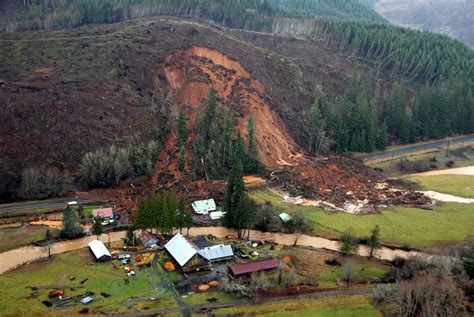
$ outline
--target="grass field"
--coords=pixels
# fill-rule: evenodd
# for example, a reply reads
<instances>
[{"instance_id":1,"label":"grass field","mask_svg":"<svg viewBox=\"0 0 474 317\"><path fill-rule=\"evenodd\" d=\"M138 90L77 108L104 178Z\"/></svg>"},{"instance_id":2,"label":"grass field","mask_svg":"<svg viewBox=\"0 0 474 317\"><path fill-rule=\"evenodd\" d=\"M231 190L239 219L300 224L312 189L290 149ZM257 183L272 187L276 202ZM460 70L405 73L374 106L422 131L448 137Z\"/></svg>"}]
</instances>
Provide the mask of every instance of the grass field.
<instances>
[{"instance_id":1,"label":"grass field","mask_svg":"<svg viewBox=\"0 0 474 317\"><path fill-rule=\"evenodd\" d=\"M46 226L36 226L24 225L24 226L13 228L4 228L0 229L0 252L4 252L8 250L15 249L23 246L30 245L32 242L44 239L47 228Z\"/></svg>"},{"instance_id":2,"label":"grass field","mask_svg":"<svg viewBox=\"0 0 474 317\"><path fill-rule=\"evenodd\" d=\"M238 316L277 316L284 317L289 316L310 317L373 317L382 316L382 313L371 304L371 297L367 296L336 296L324 298L299 300L291 301L286 301L266 303L259 305L219 309L212 312L218 315L227 315L238 314Z\"/></svg>"},{"instance_id":3,"label":"grass field","mask_svg":"<svg viewBox=\"0 0 474 317\"><path fill-rule=\"evenodd\" d=\"M81 294L86 291L93 291L95 300L93 304L87 306L92 314L130 312L127 306L129 297L143 297L156 296L158 292L150 284L149 278L145 271L140 270L134 278L128 279L121 269L113 269L110 262L106 263L94 263L86 249L54 256L51 261L45 260L40 262L27 265L17 271L0 275L0 299L1 315L21 316L42 315L73 315L85 307L81 305L71 308L49 308L43 305L42 301L47 299L48 289L33 292L26 286L68 285L76 287L75 291L65 290L65 296ZM160 300L150 301L133 304L134 309L140 307L151 309L167 306L174 306L174 301L166 292L164 297ZM150 277L156 281L160 281L154 272L150 271ZM100 295L102 291L110 294L110 298L105 298ZM88 277L88 281L81 285L80 281ZM71 275L77 278L73 281L68 280Z\"/></svg>"},{"instance_id":4,"label":"grass field","mask_svg":"<svg viewBox=\"0 0 474 317\"><path fill-rule=\"evenodd\" d=\"M271 201L278 210L289 212L301 211L311 223L313 230L312 234L330 238L336 238L347 228L352 227L354 234L360 237L369 235L371 230L375 225L379 225L381 233L381 239L384 243L398 245L409 244L414 247L426 247L441 243L446 243L462 241L473 234L471 225L474 221L474 205L450 203L435 206L433 210L426 210L408 207L395 207L383 210L380 214L366 215L359 216L340 212L328 212L314 207L293 205L283 202L282 198L272 193L260 191L251 193L252 197L258 202Z\"/></svg>"},{"instance_id":5,"label":"grass field","mask_svg":"<svg viewBox=\"0 0 474 317\"><path fill-rule=\"evenodd\" d=\"M459 197L474 198L474 176L462 175L444 175L422 176L411 175L404 178L409 181L415 182L421 185L424 190L431 190L454 195Z\"/></svg>"},{"instance_id":6,"label":"grass field","mask_svg":"<svg viewBox=\"0 0 474 317\"><path fill-rule=\"evenodd\" d=\"M184 297L183 298L183 302L188 305L192 305L207 304L207 299L210 298L216 298L218 303L219 302L228 302L234 300L235 298L231 295L222 291L214 291L212 292L198 293Z\"/></svg>"}]
</instances>

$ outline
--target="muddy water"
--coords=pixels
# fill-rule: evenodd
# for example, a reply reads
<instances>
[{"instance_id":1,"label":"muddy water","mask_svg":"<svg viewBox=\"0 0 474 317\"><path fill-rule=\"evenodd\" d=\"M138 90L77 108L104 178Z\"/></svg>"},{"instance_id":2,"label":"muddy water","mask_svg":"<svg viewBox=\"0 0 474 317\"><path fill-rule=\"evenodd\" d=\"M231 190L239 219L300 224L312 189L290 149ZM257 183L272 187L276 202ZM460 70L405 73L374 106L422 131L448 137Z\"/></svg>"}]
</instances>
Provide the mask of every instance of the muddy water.
<instances>
[{"instance_id":1,"label":"muddy water","mask_svg":"<svg viewBox=\"0 0 474 317\"><path fill-rule=\"evenodd\" d=\"M446 175L465 175L474 176L474 166L470 166L468 167L464 167L448 169L432 171L415 174L413 175L421 176L425 176Z\"/></svg>"},{"instance_id":2,"label":"muddy water","mask_svg":"<svg viewBox=\"0 0 474 317\"><path fill-rule=\"evenodd\" d=\"M254 230L250 230L250 239L257 240L267 240L272 241L278 244L287 245L293 245L297 238L297 245L302 246L318 248L324 248L329 250L338 251L338 245L336 241L318 237L301 234L268 233L266 233ZM217 237L224 237L230 235L236 236L236 231L221 227L196 227L190 229L189 233L191 236L211 234ZM409 252L401 250L395 250L384 247L378 251L376 257L381 259L390 260L397 256L406 258L420 254L413 251ZM361 245L359 249L359 255L368 256L370 251L367 246Z\"/></svg>"},{"instance_id":3,"label":"muddy water","mask_svg":"<svg viewBox=\"0 0 474 317\"><path fill-rule=\"evenodd\" d=\"M336 241L313 236L293 234L273 233L266 233L254 230L250 230L250 239L257 240L267 240L284 245L293 245L297 238L297 245L318 248L323 248L336 251L338 250L338 245ZM0 268L0 274L5 272L18 266L47 256L47 251L41 247L25 247L5 252L0 254L2 261ZM52 247L52 254L56 254L75 250L87 247L88 243L96 238L93 236L74 240L55 243ZM211 234L219 238L223 238L230 235L237 236L236 231L221 227L197 227L189 229L189 235L192 236ZM406 258L420 254L413 251L409 252L401 250L395 250L384 247L378 251L376 257L381 259L390 260L397 256ZM110 233L110 241L115 242L125 237L125 231L115 232ZM366 256L369 254L369 247L361 245L359 249L359 255ZM108 241L107 235L102 235L100 239L105 242Z\"/></svg>"}]
</instances>

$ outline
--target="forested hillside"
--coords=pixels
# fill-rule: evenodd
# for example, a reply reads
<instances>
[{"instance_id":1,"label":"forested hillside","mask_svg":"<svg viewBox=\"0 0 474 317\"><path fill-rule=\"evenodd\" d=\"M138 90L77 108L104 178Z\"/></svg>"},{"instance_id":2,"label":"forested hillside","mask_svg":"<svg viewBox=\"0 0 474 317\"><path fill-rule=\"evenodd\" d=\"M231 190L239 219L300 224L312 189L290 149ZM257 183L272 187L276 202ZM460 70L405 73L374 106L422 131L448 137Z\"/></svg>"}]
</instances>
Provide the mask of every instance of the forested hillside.
<instances>
[{"instance_id":1,"label":"forested hillside","mask_svg":"<svg viewBox=\"0 0 474 317\"><path fill-rule=\"evenodd\" d=\"M365 58L380 61L381 70L391 72L400 72L416 80L432 82L446 79L451 76L473 78L474 64L474 51L460 42L453 40L441 35L426 32L414 31L399 27L381 24L370 24L350 21L327 19L322 18L313 20L285 19L281 18L276 21L274 28L275 33L290 35L309 36L341 49Z\"/></svg>"},{"instance_id":2,"label":"forested hillside","mask_svg":"<svg viewBox=\"0 0 474 317\"><path fill-rule=\"evenodd\" d=\"M278 0L271 0L271 4L286 11L294 11L317 16L323 16L341 19L346 19L378 23L385 23L387 22L383 17L367 6L362 4L359 0Z\"/></svg>"},{"instance_id":3,"label":"forested hillside","mask_svg":"<svg viewBox=\"0 0 474 317\"><path fill-rule=\"evenodd\" d=\"M0 184L0 191L18 192L18 176L35 162L44 162L61 170L76 170L79 162L86 167L91 162L101 162L109 167L106 174L99 175L87 168L80 178L87 184L98 187L110 186L128 177L144 175L153 177L156 168L168 179L178 169L192 170L196 177L218 177L227 174L229 146L248 144L246 171L259 170L247 140L253 123L262 163L266 166L298 165L307 152L318 155L333 151L372 151L392 143L412 142L454 134L474 132L474 102L473 97L474 51L460 42L441 35L410 30L392 25L313 16L322 13L335 17L351 8L350 2L335 2L327 11L322 10L329 1L237 0L87 0L79 1L65 0L43 1L25 1L15 15L8 15L19 3L1 2L1 26L11 32L0 34L0 101L7 106L0 109L1 134L14 136L0 140L2 174L6 175ZM168 136L179 104L202 106L211 88L216 90L219 116L214 121L189 109L183 115L199 127L192 134L200 148L194 148ZM351 19L361 19L366 13L362 9L353 11ZM225 133L233 130L241 131L243 140ZM51 28L61 28L44 32L12 32ZM124 169L112 167L114 161L121 161ZM158 18L133 20L152 15L163 15ZM239 118L231 125L227 117Z\"/></svg>"}]
</instances>

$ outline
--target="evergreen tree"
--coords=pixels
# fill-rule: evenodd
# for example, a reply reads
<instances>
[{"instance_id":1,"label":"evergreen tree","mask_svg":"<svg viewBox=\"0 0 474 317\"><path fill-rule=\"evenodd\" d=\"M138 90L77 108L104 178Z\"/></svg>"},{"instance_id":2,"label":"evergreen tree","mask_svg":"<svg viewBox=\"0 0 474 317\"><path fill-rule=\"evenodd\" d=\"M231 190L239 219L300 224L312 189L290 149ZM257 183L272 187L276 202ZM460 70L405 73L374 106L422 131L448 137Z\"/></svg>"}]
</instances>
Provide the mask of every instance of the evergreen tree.
<instances>
[{"instance_id":1,"label":"evergreen tree","mask_svg":"<svg viewBox=\"0 0 474 317\"><path fill-rule=\"evenodd\" d=\"M373 257L374 253L374 251L380 248L381 248L380 235L380 230L378 225L377 224L371 232L371 235L368 242L370 248L370 252L369 257Z\"/></svg>"},{"instance_id":2,"label":"evergreen tree","mask_svg":"<svg viewBox=\"0 0 474 317\"><path fill-rule=\"evenodd\" d=\"M186 125L187 121L183 105L180 105L177 120L177 128L178 132L177 139L178 148L182 148L186 146L188 135L189 133Z\"/></svg>"},{"instance_id":3,"label":"evergreen tree","mask_svg":"<svg viewBox=\"0 0 474 317\"><path fill-rule=\"evenodd\" d=\"M351 227L341 234L339 241L339 250L343 255L354 254L352 253L357 253L359 247L357 238L353 235Z\"/></svg>"},{"instance_id":4,"label":"evergreen tree","mask_svg":"<svg viewBox=\"0 0 474 317\"><path fill-rule=\"evenodd\" d=\"M82 235L82 230L80 226L80 219L78 214L77 209L70 206L69 206L64 210L63 215L63 229L61 232L61 236L68 239L72 239Z\"/></svg>"},{"instance_id":5,"label":"evergreen tree","mask_svg":"<svg viewBox=\"0 0 474 317\"><path fill-rule=\"evenodd\" d=\"M223 210L225 213L224 219L224 224L229 228L235 228L239 225L238 216L240 204L244 196L244 190L245 188L243 178L243 170L241 158L238 147L237 145L233 150L231 168L229 173L229 177L227 183L227 190Z\"/></svg>"},{"instance_id":6,"label":"evergreen tree","mask_svg":"<svg viewBox=\"0 0 474 317\"><path fill-rule=\"evenodd\" d=\"M134 227L138 229L145 230L149 228L154 228L155 224L152 218L153 218L151 206L150 199L146 197L140 200L138 204L137 213L135 214L134 221Z\"/></svg>"},{"instance_id":7,"label":"evergreen tree","mask_svg":"<svg viewBox=\"0 0 474 317\"><path fill-rule=\"evenodd\" d=\"M323 124L323 118L321 113L319 97L317 97L315 101L311 107L309 113L308 112L309 134L310 134L308 147L310 152L317 154L316 145L318 143L318 139L321 135L324 129Z\"/></svg>"},{"instance_id":8,"label":"evergreen tree","mask_svg":"<svg viewBox=\"0 0 474 317\"><path fill-rule=\"evenodd\" d=\"M103 232L102 222L101 222L100 218L95 218L94 221L94 223L92 227L92 233L97 236L97 240L99 240L99 237Z\"/></svg>"},{"instance_id":9,"label":"evergreen tree","mask_svg":"<svg viewBox=\"0 0 474 317\"><path fill-rule=\"evenodd\" d=\"M388 127L391 134L395 136L401 141L405 143L409 142L410 134L410 124L408 115L407 111L407 102L405 92L405 88L403 84L399 83L395 83L389 100L388 113L387 120L389 124Z\"/></svg>"},{"instance_id":10,"label":"evergreen tree","mask_svg":"<svg viewBox=\"0 0 474 317\"><path fill-rule=\"evenodd\" d=\"M134 227L131 225L130 224L127 228L126 237L126 244L130 246L135 246L136 244L136 237L134 231Z\"/></svg>"},{"instance_id":11,"label":"evergreen tree","mask_svg":"<svg viewBox=\"0 0 474 317\"><path fill-rule=\"evenodd\" d=\"M376 141L376 148L383 150L387 147L388 143L388 131L386 121L384 120L378 130Z\"/></svg>"},{"instance_id":12,"label":"evergreen tree","mask_svg":"<svg viewBox=\"0 0 474 317\"><path fill-rule=\"evenodd\" d=\"M48 258L51 258L51 243L52 235L50 229L48 228L45 233L45 239L47 244L46 246L48 253Z\"/></svg>"}]
</instances>

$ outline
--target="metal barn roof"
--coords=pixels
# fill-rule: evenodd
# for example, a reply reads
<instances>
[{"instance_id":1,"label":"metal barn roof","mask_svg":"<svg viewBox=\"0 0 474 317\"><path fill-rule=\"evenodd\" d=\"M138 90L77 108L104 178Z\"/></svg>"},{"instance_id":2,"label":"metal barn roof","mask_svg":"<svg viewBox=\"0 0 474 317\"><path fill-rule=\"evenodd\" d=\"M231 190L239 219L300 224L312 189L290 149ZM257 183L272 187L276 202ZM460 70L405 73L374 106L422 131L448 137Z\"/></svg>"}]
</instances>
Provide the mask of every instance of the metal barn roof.
<instances>
[{"instance_id":1,"label":"metal barn roof","mask_svg":"<svg viewBox=\"0 0 474 317\"><path fill-rule=\"evenodd\" d=\"M102 241L98 240L92 240L88 245L88 246L92 252L95 258L98 260L102 259L104 256L107 257L111 258L112 257L110 253Z\"/></svg>"},{"instance_id":2,"label":"metal barn roof","mask_svg":"<svg viewBox=\"0 0 474 317\"><path fill-rule=\"evenodd\" d=\"M212 199L194 201L192 204L192 207L195 212L199 214L206 214L212 211L216 210L216 204L214 200L215 199L210 198Z\"/></svg>"},{"instance_id":3,"label":"metal barn roof","mask_svg":"<svg viewBox=\"0 0 474 317\"><path fill-rule=\"evenodd\" d=\"M151 245L156 244L158 243L158 239L153 235L150 233L146 231L142 233L142 234L139 238L141 242L144 246L147 246L149 244Z\"/></svg>"},{"instance_id":4,"label":"metal barn roof","mask_svg":"<svg viewBox=\"0 0 474 317\"><path fill-rule=\"evenodd\" d=\"M233 257L234 254L231 246L230 245L226 245L220 244L221 245L217 245L209 247L204 248L198 251L199 254L205 258L210 261L214 261L226 258Z\"/></svg>"},{"instance_id":5,"label":"metal barn roof","mask_svg":"<svg viewBox=\"0 0 474 317\"><path fill-rule=\"evenodd\" d=\"M184 237L181 234L177 233L174 237L167 242L164 247L176 261L182 268L191 258L193 258L197 253L196 248Z\"/></svg>"},{"instance_id":6,"label":"metal barn roof","mask_svg":"<svg viewBox=\"0 0 474 317\"><path fill-rule=\"evenodd\" d=\"M255 262L243 264L236 264L231 266L230 269L231 270L233 275L235 276L254 272L277 268L279 264L277 259L270 259L266 260L258 261Z\"/></svg>"}]
</instances>

